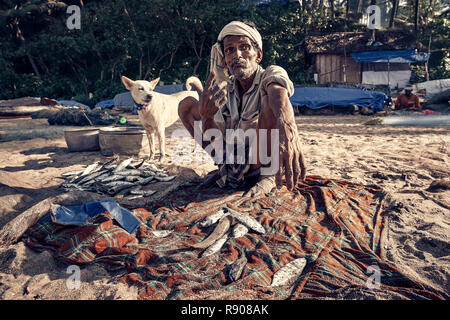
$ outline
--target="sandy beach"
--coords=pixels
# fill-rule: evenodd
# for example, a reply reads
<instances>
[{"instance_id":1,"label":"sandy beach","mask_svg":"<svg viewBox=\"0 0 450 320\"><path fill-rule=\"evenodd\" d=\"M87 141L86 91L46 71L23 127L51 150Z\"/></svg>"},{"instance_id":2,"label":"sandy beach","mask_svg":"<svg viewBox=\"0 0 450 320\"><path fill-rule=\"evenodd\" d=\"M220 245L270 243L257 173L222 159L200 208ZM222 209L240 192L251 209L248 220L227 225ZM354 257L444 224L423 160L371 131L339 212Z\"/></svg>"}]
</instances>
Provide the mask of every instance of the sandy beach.
<instances>
[{"instance_id":1,"label":"sandy beach","mask_svg":"<svg viewBox=\"0 0 450 320\"><path fill-rule=\"evenodd\" d=\"M315 175L330 179L344 180L363 185L378 185L391 194L396 203L390 214L386 250L388 260L409 277L450 294L450 190L433 193L425 191L435 179L450 178L450 127L408 127L364 124L373 117L357 115L303 115L296 117L308 171L306 175ZM106 161L99 151L69 153L62 132L48 127L55 132L46 138L38 138L0 142L0 228L32 205L48 197L61 193L58 187L63 181L61 174L68 171L79 170L96 161ZM66 285L67 275L67 264L56 260L49 251L35 252L20 241L7 247L0 247L0 299L136 299L138 292L136 287L126 285L118 281L118 272L102 264L92 264L81 267L81 289L69 290ZM171 163L170 158L162 165L177 173L188 167L201 177L215 168L211 161L201 165L194 164L179 166ZM365 299L369 298L390 299L389 295L353 292L344 288L338 299ZM170 155L177 142L171 138L171 132L183 127L180 121L166 130L167 142L167 151ZM241 292L236 294L238 299L252 298L252 292ZM0 120L0 127L5 120Z\"/></svg>"}]
</instances>

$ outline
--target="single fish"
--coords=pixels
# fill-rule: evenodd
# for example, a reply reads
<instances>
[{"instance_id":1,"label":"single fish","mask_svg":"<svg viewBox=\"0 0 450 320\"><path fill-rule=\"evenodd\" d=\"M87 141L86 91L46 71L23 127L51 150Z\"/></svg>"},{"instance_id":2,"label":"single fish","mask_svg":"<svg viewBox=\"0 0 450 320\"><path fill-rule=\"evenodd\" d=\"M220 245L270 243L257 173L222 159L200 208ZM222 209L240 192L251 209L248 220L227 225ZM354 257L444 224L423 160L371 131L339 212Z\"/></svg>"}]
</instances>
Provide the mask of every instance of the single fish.
<instances>
[{"instance_id":1,"label":"single fish","mask_svg":"<svg viewBox=\"0 0 450 320\"><path fill-rule=\"evenodd\" d=\"M159 172L163 170L157 168L154 164L150 163L144 162L143 166L144 166L155 172Z\"/></svg>"},{"instance_id":2,"label":"single fish","mask_svg":"<svg viewBox=\"0 0 450 320\"><path fill-rule=\"evenodd\" d=\"M145 178L149 177L153 177L157 174L156 173L150 170L143 169L143 171L141 168L140 172L140 176Z\"/></svg>"},{"instance_id":3,"label":"single fish","mask_svg":"<svg viewBox=\"0 0 450 320\"><path fill-rule=\"evenodd\" d=\"M112 182L121 181L119 180L124 180L125 178L125 176L117 175L113 174L115 175L112 175L108 177L107 177L100 181L102 183L106 184Z\"/></svg>"},{"instance_id":4,"label":"single fish","mask_svg":"<svg viewBox=\"0 0 450 320\"><path fill-rule=\"evenodd\" d=\"M144 195L131 195L133 196L129 196L124 199L130 200L134 200L139 199L144 197Z\"/></svg>"},{"instance_id":5,"label":"single fish","mask_svg":"<svg viewBox=\"0 0 450 320\"><path fill-rule=\"evenodd\" d=\"M149 177L147 178L138 178L137 183L142 186L145 185L146 185L154 180L155 183L157 181L154 178L155 177Z\"/></svg>"},{"instance_id":6,"label":"single fish","mask_svg":"<svg viewBox=\"0 0 450 320\"><path fill-rule=\"evenodd\" d=\"M147 197L148 197L156 193L158 191L151 190L147 190L149 191L145 191L144 196Z\"/></svg>"},{"instance_id":7,"label":"single fish","mask_svg":"<svg viewBox=\"0 0 450 320\"><path fill-rule=\"evenodd\" d=\"M81 172L82 174L84 170L80 170L78 171L72 171L66 172L61 174L61 176L65 177L76 176L81 174Z\"/></svg>"},{"instance_id":8,"label":"single fish","mask_svg":"<svg viewBox=\"0 0 450 320\"><path fill-rule=\"evenodd\" d=\"M136 163L128 165L127 168L133 169L137 169L141 167L144 164L145 160L146 159L143 159L141 160Z\"/></svg>"},{"instance_id":9,"label":"single fish","mask_svg":"<svg viewBox=\"0 0 450 320\"><path fill-rule=\"evenodd\" d=\"M130 189L130 194L133 195L142 195L146 192L145 191L141 189L143 188L141 186L137 186Z\"/></svg>"},{"instance_id":10,"label":"single fish","mask_svg":"<svg viewBox=\"0 0 450 320\"><path fill-rule=\"evenodd\" d=\"M277 271L274 275L271 285L273 287L286 285L287 284L291 284L293 280L297 279L301 274L307 262L305 258L299 258L287 264Z\"/></svg>"},{"instance_id":11,"label":"single fish","mask_svg":"<svg viewBox=\"0 0 450 320\"><path fill-rule=\"evenodd\" d=\"M248 233L248 228L242 224L239 223L235 225L232 231L233 237L234 238L238 238L243 236Z\"/></svg>"},{"instance_id":12,"label":"single fish","mask_svg":"<svg viewBox=\"0 0 450 320\"><path fill-rule=\"evenodd\" d=\"M204 257L209 256L219 251L221 251L220 250L227 240L228 238L228 236L226 234L216 241L210 246L202 253L201 257Z\"/></svg>"},{"instance_id":13,"label":"single fish","mask_svg":"<svg viewBox=\"0 0 450 320\"><path fill-rule=\"evenodd\" d=\"M160 172L156 173L157 178L158 177L160 177L164 178L170 176L166 173L162 172Z\"/></svg>"},{"instance_id":14,"label":"single fish","mask_svg":"<svg viewBox=\"0 0 450 320\"><path fill-rule=\"evenodd\" d=\"M117 160L115 157L107 161L100 165L100 170L105 170L109 171L111 169L110 166L111 164Z\"/></svg>"},{"instance_id":15,"label":"single fish","mask_svg":"<svg viewBox=\"0 0 450 320\"><path fill-rule=\"evenodd\" d=\"M87 167L86 168L82 173L81 175L82 177L86 176L91 173L94 172L95 169L99 168L99 162L96 162L92 164Z\"/></svg>"},{"instance_id":16,"label":"single fish","mask_svg":"<svg viewBox=\"0 0 450 320\"><path fill-rule=\"evenodd\" d=\"M86 176L76 183L82 185L87 182L88 182L105 173L105 171L101 170L102 171L97 171Z\"/></svg>"},{"instance_id":17,"label":"single fish","mask_svg":"<svg viewBox=\"0 0 450 320\"><path fill-rule=\"evenodd\" d=\"M202 242L198 243L192 245L192 247L197 248L206 248L210 246L226 234L230 227L231 223L231 217L227 216L223 216L219 221L217 225L211 234L205 239Z\"/></svg>"},{"instance_id":18,"label":"single fish","mask_svg":"<svg viewBox=\"0 0 450 320\"><path fill-rule=\"evenodd\" d=\"M255 219L249 215L241 213L228 207L223 207L224 211L228 212L232 217L238 220L246 226L251 229L252 229L257 232L263 234L265 233L265 230L263 226Z\"/></svg>"},{"instance_id":19,"label":"single fish","mask_svg":"<svg viewBox=\"0 0 450 320\"><path fill-rule=\"evenodd\" d=\"M206 217L200 224L201 227L207 227L214 224L215 223L225 215L227 214L224 210L220 209L220 210Z\"/></svg>"},{"instance_id":20,"label":"single fish","mask_svg":"<svg viewBox=\"0 0 450 320\"><path fill-rule=\"evenodd\" d=\"M240 277L242 274L244 268L247 263L247 259L243 250L241 248L241 255L232 265L229 271L229 277L231 281L237 281Z\"/></svg>"},{"instance_id":21,"label":"single fish","mask_svg":"<svg viewBox=\"0 0 450 320\"><path fill-rule=\"evenodd\" d=\"M93 179L97 182L100 181L104 181L102 180L110 176L110 173L108 172L103 174L102 174L99 176Z\"/></svg>"},{"instance_id":22,"label":"single fish","mask_svg":"<svg viewBox=\"0 0 450 320\"><path fill-rule=\"evenodd\" d=\"M171 181L177 176L168 176L166 177L158 176L153 177L157 180L161 182L166 182Z\"/></svg>"},{"instance_id":23,"label":"single fish","mask_svg":"<svg viewBox=\"0 0 450 320\"><path fill-rule=\"evenodd\" d=\"M104 186L108 188L107 193L113 196L114 195L120 191L134 185L133 183L129 182L121 181L117 181L119 182L113 182L106 185Z\"/></svg>"},{"instance_id":24,"label":"single fish","mask_svg":"<svg viewBox=\"0 0 450 320\"><path fill-rule=\"evenodd\" d=\"M174 231L170 230L157 230L155 231L151 231L151 232L155 237L160 238L166 237L172 233Z\"/></svg>"},{"instance_id":25,"label":"single fish","mask_svg":"<svg viewBox=\"0 0 450 320\"><path fill-rule=\"evenodd\" d=\"M139 176L141 175L141 171L137 169L122 169L121 171L115 172L113 173L117 175L130 176Z\"/></svg>"},{"instance_id":26,"label":"single fish","mask_svg":"<svg viewBox=\"0 0 450 320\"><path fill-rule=\"evenodd\" d=\"M124 180L128 182L134 182L138 181L139 177L133 176L125 176L125 179Z\"/></svg>"},{"instance_id":27,"label":"single fish","mask_svg":"<svg viewBox=\"0 0 450 320\"><path fill-rule=\"evenodd\" d=\"M132 156L131 158L129 158L123 161L114 168L113 171L115 173L119 172L126 168L133 160Z\"/></svg>"}]
</instances>

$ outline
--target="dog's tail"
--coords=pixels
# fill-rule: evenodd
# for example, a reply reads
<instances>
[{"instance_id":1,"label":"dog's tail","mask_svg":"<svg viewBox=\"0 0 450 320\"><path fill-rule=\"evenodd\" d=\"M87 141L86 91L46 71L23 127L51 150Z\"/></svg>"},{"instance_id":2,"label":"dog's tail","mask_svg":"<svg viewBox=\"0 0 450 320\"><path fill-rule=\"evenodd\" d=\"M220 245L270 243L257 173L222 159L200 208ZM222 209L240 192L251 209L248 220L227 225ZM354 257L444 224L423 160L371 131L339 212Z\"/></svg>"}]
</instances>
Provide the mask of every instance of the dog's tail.
<instances>
[{"instance_id":1,"label":"dog's tail","mask_svg":"<svg viewBox=\"0 0 450 320\"><path fill-rule=\"evenodd\" d=\"M194 88L200 96L201 95L203 91L203 87L201 82L200 79L194 76L190 76L186 81L186 88L189 92L194 86Z\"/></svg>"}]
</instances>

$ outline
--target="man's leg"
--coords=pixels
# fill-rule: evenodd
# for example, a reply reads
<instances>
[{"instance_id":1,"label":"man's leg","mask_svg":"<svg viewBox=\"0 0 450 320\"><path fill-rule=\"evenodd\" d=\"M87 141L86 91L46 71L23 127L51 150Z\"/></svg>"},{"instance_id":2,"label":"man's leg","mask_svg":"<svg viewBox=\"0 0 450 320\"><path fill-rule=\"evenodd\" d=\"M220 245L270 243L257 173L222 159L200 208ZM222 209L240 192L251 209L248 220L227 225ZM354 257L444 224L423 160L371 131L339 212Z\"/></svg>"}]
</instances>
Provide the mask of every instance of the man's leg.
<instances>
[{"instance_id":1,"label":"man's leg","mask_svg":"<svg viewBox=\"0 0 450 320\"><path fill-rule=\"evenodd\" d=\"M179 103L178 112L179 116L183 124L193 138L195 139L194 130L195 132L194 125L194 121L201 121L201 117L199 111L199 101L192 97L187 97ZM209 144L209 142L202 139L201 145L204 150Z\"/></svg>"},{"instance_id":2,"label":"man's leg","mask_svg":"<svg viewBox=\"0 0 450 320\"><path fill-rule=\"evenodd\" d=\"M261 111L259 116L257 129L258 157L257 155L258 162L251 165L250 170L255 170L262 167L260 160L261 154L261 150L259 150L259 145L260 141L266 145L267 155L264 155L271 159L271 129L277 129L277 121L272 111L267 103L263 103ZM250 196L253 196L260 193L267 193L271 191L275 186L276 188L275 176L271 175L261 175L258 180L258 181L246 194ZM266 132L263 134L259 129L266 129ZM271 163L263 165L266 166L270 166Z\"/></svg>"},{"instance_id":3,"label":"man's leg","mask_svg":"<svg viewBox=\"0 0 450 320\"><path fill-rule=\"evenodd\" d=\"M191 97L187 97L179 103L178 113L181 120L183 124L193 138L195 139L194 128L195 124L193 123L196 121L201 121L201 117L199 111L199 104L196 99ZM214 170L206 175L202 184L205 185L210 185L214 183L218 178L217 170ZM211 143L202 140L201 144L204 150Z\"/></svg>"}]
</instances>

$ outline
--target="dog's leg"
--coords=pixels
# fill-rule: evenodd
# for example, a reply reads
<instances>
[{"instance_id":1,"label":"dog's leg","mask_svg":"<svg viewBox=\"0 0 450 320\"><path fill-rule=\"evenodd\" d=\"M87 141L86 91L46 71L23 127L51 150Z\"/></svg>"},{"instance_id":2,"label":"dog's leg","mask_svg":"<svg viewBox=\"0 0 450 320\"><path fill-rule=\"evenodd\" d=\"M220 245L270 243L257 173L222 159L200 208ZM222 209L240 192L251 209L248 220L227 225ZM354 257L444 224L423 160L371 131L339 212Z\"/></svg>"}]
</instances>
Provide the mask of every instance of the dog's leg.
<instances>
[{"instance_id":1,"label":"dog's leg","mask_svg":"<svg viewBox=\"0 0 450 320\"><path fill-rule=\"evenodd\" d=\"M155 155L155 133L154 131L148 132L150 131L146 130L148 139L150 152L149 155L148 160L152 160L154 155Z\"/></svg>"},{"instance_id":2,"label":"dog's leg","mask_svg":"<svg viewBox=\"0 0 450 320\"><path fill-rule=\"evenodd\" d=\"M159 161L162 162L165 160L165 155L166 157L165 150L165 130L164 126L160 126L157 133L158 135L159 144L160 148L160 154Z\"/></svg>"}]
</instances>

